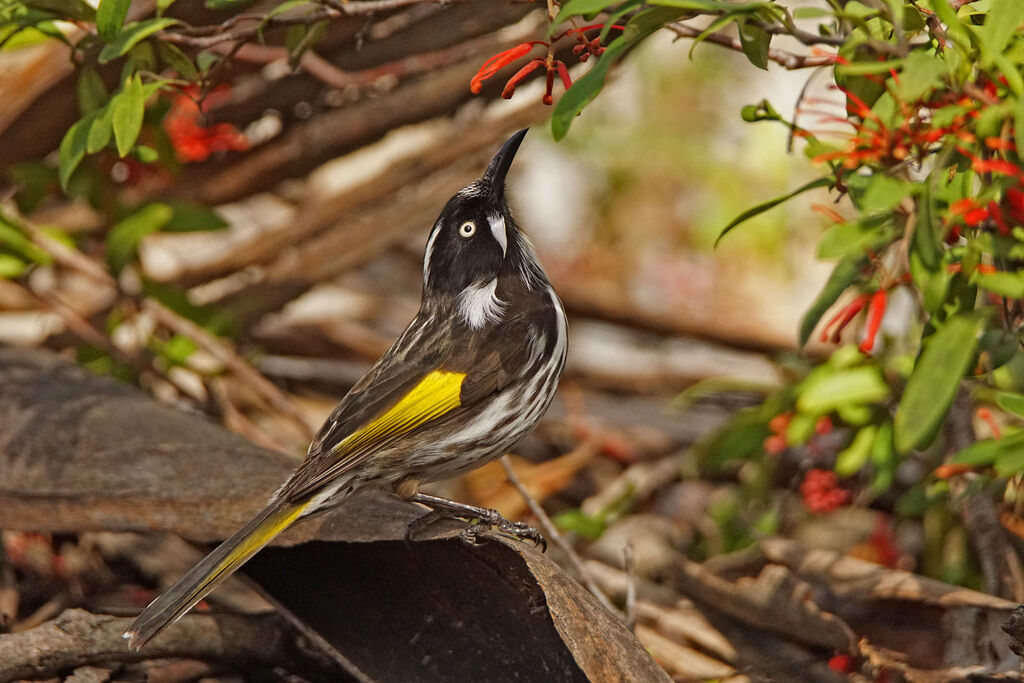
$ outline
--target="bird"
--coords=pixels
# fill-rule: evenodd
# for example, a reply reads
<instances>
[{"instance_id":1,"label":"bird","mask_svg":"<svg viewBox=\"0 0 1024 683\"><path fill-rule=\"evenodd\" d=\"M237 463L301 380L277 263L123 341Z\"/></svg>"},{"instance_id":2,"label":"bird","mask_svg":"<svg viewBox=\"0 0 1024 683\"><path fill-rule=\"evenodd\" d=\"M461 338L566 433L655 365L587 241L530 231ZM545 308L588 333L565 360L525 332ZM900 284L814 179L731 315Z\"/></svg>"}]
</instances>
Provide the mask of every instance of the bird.
<instances>
[{"instance_id":1,"label":"bird","mask_svg":"<svg viewBox=\"0 0 1024 683\"><path fill-rule=\"evenodd\" d=\"M523 523L507 521L495 511L419 492L420 484L457 476L504 454L536 424L551 402L565 364L568 331L565 311L528 239L515 222L505 196L505 178L528 128L513 134L499 149L481 177L450 197L430 231L424 251L421 305L416 315L390 348L343 397L314 437L303 461L272 496L264 509L213 550L142 611L124 636L135 651L188 611L279 534L302 517L344 503L352 494L370 489L385 490L430 508L432 512L477 521L465 529L464 538L472 542L483 525L522 538L542 539L538 533Z\"/></svg>"}]
</instances>

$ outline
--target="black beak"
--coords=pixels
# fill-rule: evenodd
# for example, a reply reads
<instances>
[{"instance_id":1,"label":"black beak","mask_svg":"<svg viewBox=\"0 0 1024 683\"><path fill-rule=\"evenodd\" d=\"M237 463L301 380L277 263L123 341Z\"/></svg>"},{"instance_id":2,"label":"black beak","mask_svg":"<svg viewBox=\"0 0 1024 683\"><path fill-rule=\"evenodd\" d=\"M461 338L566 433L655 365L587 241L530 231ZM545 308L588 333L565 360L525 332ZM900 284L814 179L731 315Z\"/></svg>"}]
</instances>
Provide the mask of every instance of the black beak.
<instances>
[{"instance_id":1,"label":"black beak","mask_svg":"<svg viewBox=\"0 0 1024 683\"><path fill-rule=\"evenodd\" d=\"M510 137L502 146L490 163L483 176L482 180L485 185L489 187L489 193L492 200L497 201L503 197L506 175L512 163L516 153L529 129L522 129Z\"/></svg>"}]
</instances>

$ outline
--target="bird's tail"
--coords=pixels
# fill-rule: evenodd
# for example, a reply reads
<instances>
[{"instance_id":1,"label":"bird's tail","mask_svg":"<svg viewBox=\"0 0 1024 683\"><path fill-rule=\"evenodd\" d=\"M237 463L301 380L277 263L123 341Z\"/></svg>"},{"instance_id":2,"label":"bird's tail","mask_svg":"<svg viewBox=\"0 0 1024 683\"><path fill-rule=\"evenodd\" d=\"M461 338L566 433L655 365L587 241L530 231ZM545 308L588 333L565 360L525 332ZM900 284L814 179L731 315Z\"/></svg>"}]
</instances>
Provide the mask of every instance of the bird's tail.
<instances>
[{"instance_id":1,"label":"bird's tail","mask_svg":"<svg viewBox=\"0 0 1024 683\"><path fill-rule=\"evenodd\" d=\"M294 522L308 506L310 502L294 503L275 501L212 551L172 586L147 606L124 635L129 641L129 649L138 650L168 625L182 616L227 578L271 540Z\"/></svg>"}]
</instances>

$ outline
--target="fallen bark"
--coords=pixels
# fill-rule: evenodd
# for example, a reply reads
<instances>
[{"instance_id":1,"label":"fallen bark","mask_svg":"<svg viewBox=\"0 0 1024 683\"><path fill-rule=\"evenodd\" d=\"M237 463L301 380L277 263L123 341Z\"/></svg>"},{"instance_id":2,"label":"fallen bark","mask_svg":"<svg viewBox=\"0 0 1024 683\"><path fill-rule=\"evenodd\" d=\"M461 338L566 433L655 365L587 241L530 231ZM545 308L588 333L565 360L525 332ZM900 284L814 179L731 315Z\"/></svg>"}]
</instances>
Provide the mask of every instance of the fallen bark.
<instances>
[{"instance_id":1,"label":"fallen bark","mask_svg":"<svg viewBox=\"0 0 1024 683\"><path fill-rule=\"evenodd\" d=\"M656 681L667 679L633 635L556 565L526 543L490 534L480 546L466 546L448 524L421 540L405 541L405 529L421 509L394 499L365 498L301 524L253 560L245 570L303 633L355 678L365 680L408 680L453 676L476 680L524 679ZM278 455L259 448L199 417L156 404L136 390L107 378L96 377L48 352L0 349L0 487L0 528L52 532L169 530L194 540L219 540L258 509L291 469ZM174 634L173 627L153 641L155 647ZM0 636L0 646L9 648L11 636ZM144 657L158 656L156 650L145 649Z\"/></svg>"}]
</instances>

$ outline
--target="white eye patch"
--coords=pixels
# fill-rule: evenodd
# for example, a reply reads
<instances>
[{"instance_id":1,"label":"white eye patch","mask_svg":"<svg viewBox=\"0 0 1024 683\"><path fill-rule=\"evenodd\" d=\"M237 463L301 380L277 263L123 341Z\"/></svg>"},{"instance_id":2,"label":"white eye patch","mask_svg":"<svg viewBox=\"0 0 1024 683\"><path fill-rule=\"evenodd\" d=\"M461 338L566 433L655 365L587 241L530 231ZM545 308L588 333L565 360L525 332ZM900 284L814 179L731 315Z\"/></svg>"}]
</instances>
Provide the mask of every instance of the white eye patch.
<instances>
[{"instance_id":1,"label":"white eye patch","mask_svg":"<svg viewBox=\"0 0 1024 683\"><path fill-rule=\"evenodd\" d=\"M503 255L505 255L507 250L507 237L506 226L504 216L498 213L489 214L487 218L490 228L495 239L502 248Z\"/></svg>"},{"instance_id":2,"label":"white eye patch","mask_svg":"<svg viewBox=\"0 0 1024 683\"><path fill-rule=\"evenodd\" d=\"M467 238L473 236L476 231L476 224L472 221L466 221L460 226L459 230L459 234L463 237Z\"/></svg>"}]
</instances>

